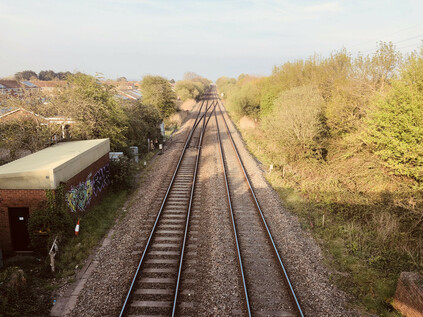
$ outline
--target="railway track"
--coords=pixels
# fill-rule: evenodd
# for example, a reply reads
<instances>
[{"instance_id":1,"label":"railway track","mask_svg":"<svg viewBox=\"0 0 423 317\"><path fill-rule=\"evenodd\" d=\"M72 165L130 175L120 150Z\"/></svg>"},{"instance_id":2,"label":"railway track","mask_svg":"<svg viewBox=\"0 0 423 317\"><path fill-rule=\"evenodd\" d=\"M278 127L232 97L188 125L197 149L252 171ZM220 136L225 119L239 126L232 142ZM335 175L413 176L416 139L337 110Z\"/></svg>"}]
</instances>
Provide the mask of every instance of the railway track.
<instances>
[{"instance_id":1,"label":"railway track","mask_svg":"<svg viewBox=\"0 0 423 317\"><path fill-rule=\"evenodd\" d=\"M241 282L244 290L245 306L245 316L304 316L298 300L276 246L247 173L232 136L219 101L218 109L215 114L218 141L226 188L226 193L232 224L235 246L237 252Z\"/></svg>"},{"instance_id":2,"label":"railway track","mask_svg":"<svg viewBox=\"0 0 423 317\"><path fill-rule=\"evenodd\" d=\"M201 282L196 274L197 262L197 253L198 227L201 220L201 190L196 184L203 139L208 124L213 125L218 141L226 188L226 197L232 223L232 233L239 266L239 283L242 284L245 311L237 313L243 316L304 316L252 186L236 146L225 118L225 113L216 92L213 88L198 104L199 110L185 142L184 147L161 204L120 314L120 316L196 316L194 293L195 284Z\"/></svg>"},{"instance_id":3,"label":"railway track","mask_svg":"<svg viewBox=\"0 0 423 317\"><path fill-rule=\"evenodd\" d=\"M189 267L191 263L183 263L186 255L195 265L195 259L191 258L197 252L185 250L189 239L191 249L195 249L195 219L194 224L190 224L191 211L195 205L196 182L199 161L201 154L201 145L205 129L214 109L215 101L211 100L210 95L206 95L202 101L196 118L187 139L155 220L135 274L121 310L120 316L174 316L178 308L188 309L192 306L189 300L184 301L185 297L191 295L189 284L194 280L189 277L195 273L195 269L185 270L182 280L182 271L184 267ZM186 288L180 295L179 289L182 282Z\"/></svg>"}]
</instances>

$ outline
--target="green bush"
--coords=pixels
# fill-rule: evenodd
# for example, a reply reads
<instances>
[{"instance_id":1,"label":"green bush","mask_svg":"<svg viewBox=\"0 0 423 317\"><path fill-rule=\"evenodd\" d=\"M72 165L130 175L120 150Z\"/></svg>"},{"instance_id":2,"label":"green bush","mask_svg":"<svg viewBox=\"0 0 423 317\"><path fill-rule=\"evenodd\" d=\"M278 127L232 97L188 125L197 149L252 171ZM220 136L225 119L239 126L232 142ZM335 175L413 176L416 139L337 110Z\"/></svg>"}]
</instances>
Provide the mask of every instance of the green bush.
<instances>
[{"instance_id":1,"label":"green bush","mask_svg":"<svg viewBox=\"0 0 423 317\"><path fill-rule=\"evenodd\" d=\"M371 115L369 122L369 134L368 139L373 146L375 152L396 174L408 176L416 180L421 184L423 183L423 106L423 91L414 85L402 82L396 82L387 97L378 101L376 110Z\"/></svg>"},{"instance_id":2,"label":"green bush","mask_svg":"<svg viewBox=\"0 0 423 317\"><path fill-rule=\"evenodd\" d=\"M111 186L117 190L134 190L136 183L136 165L131 159L126 156L119 158L119 160L110 160Z\"/></svg>"},{"instance_id":3,"label":"green bush","mask_svg":"<svg viewBox=\"0 0 423 317\"><path fill-rule=\"evenodd\" d=\"M73 235L74 221L66 205L64 191L64 186L60 185L55 191L51 190L46 190L46 196L47 200L41 208L33 212L28 221L28 226L31 244L35 249L41 251L42 253L47 252L56 236L60 239L61 243L65 242Z\"/></svg>"},{"instance_id":4,"label":"green bush","mask_svg":"<svg viewBox=\"0 0 423 317\"><path fill-rule=\"evenodd\" d=\"M317 152L321 152L324 145L324 140L325 127L322 113L323 109L324 101L317 88L310 86L305 86L292 89L281 94L274 102L274 109L268 116L264 117L262 124L263 129L270 139L281 147L287 161L291 161Z\"/></svg>"}]
</instances>

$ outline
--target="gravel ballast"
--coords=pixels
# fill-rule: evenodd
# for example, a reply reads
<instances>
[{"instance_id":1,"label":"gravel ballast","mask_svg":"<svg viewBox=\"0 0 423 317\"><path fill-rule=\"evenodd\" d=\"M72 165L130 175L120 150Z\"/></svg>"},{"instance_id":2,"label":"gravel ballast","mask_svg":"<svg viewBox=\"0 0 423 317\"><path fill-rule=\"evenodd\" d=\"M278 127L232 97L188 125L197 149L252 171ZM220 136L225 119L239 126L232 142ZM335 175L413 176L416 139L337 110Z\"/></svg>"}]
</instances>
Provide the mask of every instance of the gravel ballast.
<instances>
[{"instance_id":1,"label":"gravel ballast","mask_svg":"<svg viewBox=\"0 0 423 317\"><path fill-rule=\"evenodd\" d=\"M174 137L172 142L163 155L157 156L143 175L139 189L131 197L126 206L126 212L112 229L113 235L109 243L100 247L92 259L98 263L80 292L75 308L66 316L118 316L122 305L155 216L163 198L161 194L167 186L181 152L186 133L193 123L191 118ZM234 245L234 239L229 216L215 127L214 119L210 121L203 145L198 186L201 188L201 209L199 213L199 231L197 243L197 266L196 278L198 282L195 288L194 306L197 316L227 316L242 315L244 308L242 289L240 283L238 266ZM235 142L245 165L269 226L301 303L305 316L360 316L357 312L348 308L347 296L330 283L330 271L324 266L322 252L312 236L302 229L296 216L284 208L277 194L266 181L259 164L248 152L233 124L226 117Z\"/></svg>"}]
</instances>

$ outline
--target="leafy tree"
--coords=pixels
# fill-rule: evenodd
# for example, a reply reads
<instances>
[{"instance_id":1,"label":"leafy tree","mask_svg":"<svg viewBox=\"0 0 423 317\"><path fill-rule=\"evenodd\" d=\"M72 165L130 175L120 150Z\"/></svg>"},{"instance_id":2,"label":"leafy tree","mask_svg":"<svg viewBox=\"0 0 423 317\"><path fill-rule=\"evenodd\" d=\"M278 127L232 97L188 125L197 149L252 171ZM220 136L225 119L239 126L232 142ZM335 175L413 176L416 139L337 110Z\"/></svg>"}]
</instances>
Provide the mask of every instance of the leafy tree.
<instances>
[{"instance_id":1,"label":"leafy tree","mask_svg":"<svg viewBox=\"0 0 423 317\"><path fill-rule=\"evenodd\" d=\"M160 114L158 110L154 107L149 105L145 105L138 101L132 104L128 104L124 109L125 112L128 118L128 128L127 133L128 145L133 146L138 146L140 152L147 152L147 139L160 139L161 137L159 126L161 122Z\"/></svg>"},{"instance_id":2,"label":"leafy tree","mask_svg":"<svg viewBox=\"0 0 423 317\"><path fill-rule=\"evenodd\" d=\"M191 99L195 99L201 95L205 91L205 87L201 82L195 81L185 80L184 80L176 82L175 90L178 96L184 101L191 98Z\"/></svg>"},{"instance_id":3,"label":"leafy tree","mask_svg":"<svg viewBox=\"0 0 423 317\"><path fill-rule=\"evenodd\" d=\"M415 55L410 58L405 66L402 76L402 80L395 81L392 89L385 98L381 98L377 101L375 110L371 115L369 121L368 139L373 146L375 151L385 163L389 167L397 174L407 176L413 178L423 184L423 99L423 53L419 56Z\"/></svg>"},{"instance_id":4,"label":"leafy tree","mask_svg":"<svg viewBox=\"0 0 423 317\"><path fill-rule=\"evenodd\" d=\"M14 76L16 80L21 81L25 80L29 80L34 79L32 78L38 79L38 74L31 70L24 70L26 71L17 72Z\"/></svg>"},{"instance_id":5,"label":"leafy tree","mask_svg":"<svg viewBox=\"0 0 423 317\"><path fill-rule=\"evenodd\" d=\"M36 116L31 114L25 115L5 121L0 123L0 148L5 148L9 150L12 159L18 159L18 151L22 150L26 150L33 152L40 150L48 146L52 141L52 137L56 131L53 130L58 127L47 126L43 120Z\"/></svg>"},{"instance_id":6,"label":"leafy tree","mask_svg":"<svg viewBox=\"0 0 423 317\"><path fill-rule=\"evenodd\" d=\"M295 160L313 154L322 154L325 141L325 127L322 114L323 112L324 101L318 89L312 86L295 87L281 94L275 101L273 112L263 119L263 126L273 140L280 146L287 161Z\"/></svg>"},{"instance_id":7,"label":"leafy tree","mask_svg":"<svg viewBox=\"0 0 423 317\"><path fill-rule=\"evenodd\" d=\"M258 82L260 80L255 77L244 75L245 76L240 76L240 78L232 91L229 101L234 110L240 115L244 115L254 117L258 117L260 109L261 90L259 89Z\"/></svg>"},{"instance_id":8,"label":"leafy tree","mask_svg":"<svg viewBox=\"0 0 423 317\"><path fill-rule=\"evenodd\" d=\"M50 70L44 70L39 72L38 78L43 81L50 81L56 79L57 75L54 71Z\"/></svg>"},{"instance_id":9,"label":"leafy tree","mask_svg":"<svg viewBox=\"0 0 423 317\"><path fill-rule=\"evenodd\" d=\"M121 82L127 82L127 78L125 77L120 77L116 79L118 80L116 81Z\"/></svg>"},{"instance_id":10,"label":"leafy tree","mask_svg":"<svg viewBox=\"0 0 423 317\"><path fill-rule=\"evenodd\" d=\"M56 75L57 79L62 80L66 80L68 76L72 75L72 73L68 71L66 72L58 72Z\"/></svg>"},{"instance_id":11,"label":"leafy tree","mask_svg":"<svg viewBox=\"0 0 423 317\"><path fill-rule=\"evenodd\" d=\"M186 72L183 77L183 80L192 81L195 79L200 78L202 77L194 72Z\"/></svg>"},{"instance_id":12,"label":"leafy tree","mask_svg":"<svg viewBox=\"0 0 423 317\"><path fill-rule=\"evenodd\" d=\"M61 92L59 96L51 102L57 107L59 114L71 117L76 121L72 128L71 133L73 138L80 139L110 138L111 148L116 149L124 147L128 144L125 135L127 128L127 118L122 108L118 102L114 97L114 92L112 87L102 85L95 77L85 74L79 73L68 77L69 87Z\"/></svg>"},{"instance_id":13,"label":"leafy tree","mask_svg":"<svg viewBox=\"0 0 423 317\"><path fill-rule=\"evenodd\" d=\"M380 42L376 53L372 56L359 56L355 62L355 65L357 70L357 74L362 81L367 81L373 90L379 91L383 90L387 83L389 83L395 76L402 58L400 53L395 50L395 47L392 42L387 43L385 42Z\"/></svg>"},{"instance_id":14,"label":"leafy tree","mask_svg":"<svg viewBox=\"0 0 423 317\"><path fill-rule=\"evenodd\" d=\"M176 111L176 95L172 88L170 84L165 78L158 76L153 76L149 75L144 77L140 84L140 89L142 93L142 99L144 104L151 105L155 107L159 110L162 117L167 118Z\"/></svg>"}]
</instances>

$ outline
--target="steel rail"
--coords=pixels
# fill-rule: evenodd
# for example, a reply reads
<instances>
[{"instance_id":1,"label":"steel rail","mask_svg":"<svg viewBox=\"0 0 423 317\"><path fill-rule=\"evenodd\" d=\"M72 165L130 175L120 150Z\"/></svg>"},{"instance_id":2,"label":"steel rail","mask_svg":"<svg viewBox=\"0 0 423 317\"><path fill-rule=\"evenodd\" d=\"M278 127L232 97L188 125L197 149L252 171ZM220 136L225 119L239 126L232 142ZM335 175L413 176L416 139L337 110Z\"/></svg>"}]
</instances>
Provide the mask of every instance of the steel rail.
<instances>
[{"instance_id":1,"label":"steel rail","mask_svg":"<svg viewBox=\"0 0 423 317\"><path fill-rule=\"evenodd\" d=\"M249 317L251 317L251 311L246 282L242 261L241 253L240 248L236 226L234 217L234 213L232 205L232 200L230 194L228 179L226 170L227 169L224 158L224 151L220 135L220 131L216 112L215 114L215 118L217 129L217 133L220 150L220 154L223 170L225 182L228 204L230 210L232 225L235 241L238 257L238 261L243 285L246 304L247 311Z\"/></svg>"},{"instance_id":2,"label":"steel rail","mask_svg":"<svg viewBox=\"0 0 423 317\"><path fill-rule=\"evenodd\" d=\"M198 120L199 115L204 103L203 102L197 115L196 120L187 138L180 156L176 167L173 174L169 185L165 195L162 201L162 203L149 236L145 247L133 278L128 292L121 310L119 317L123 317L127 309L128 305L132 292L140 271L147 252L151 243L152 238L154 234L159 220L167 200L170 191L172 187L183 158L191 140L193 133L201 119L204 115Z\"/></svg>"},{"instance_id":3,"label":"steel rail","mask_svg":"<svg viewBox=\"0 0 423 317\"><path fill-rule=\"evenodd\" d=\"M185 227L184 236L182 244L182 248L181 252L177 278L173 304L171 317L174 317L176 313L178 295L179 291L180 279L181 278L183 262L186 243L188 231L190 217L194 195L196 181L197 177L199 162L201 154L201 149L203 138L204 133L210 119L212 115L215 110L216 105L213 110L208 119L204 118L203 127L201 131L200 138L195 165L189 202L186 220ZM209 109L208 107L206 111Z\"/></svg>"},{"instance_id":4,"label":"steel rail","mask_svg":"<svg viewBox=\"0 0 423 317\"><path fill-rule=\"evenodd\" d=\"M222 114L222 117L226 127L227 132L231 141L232 146L235 152L247 183L256 205L258 211L261 217L262 222L266 230L269 239L273 247L274 252L277 258L283 272L283 276L286 283L290 291L290 295L295 303L295 308L299 316L304 317L303 313L289 277L276 246L276 245L266 221L263 213L250 181L242 160L239 154L238 150L234 141L223 113L219 102L221 102L219 97L218 102L219 109Z\"/></svg>"}]
</instances>

